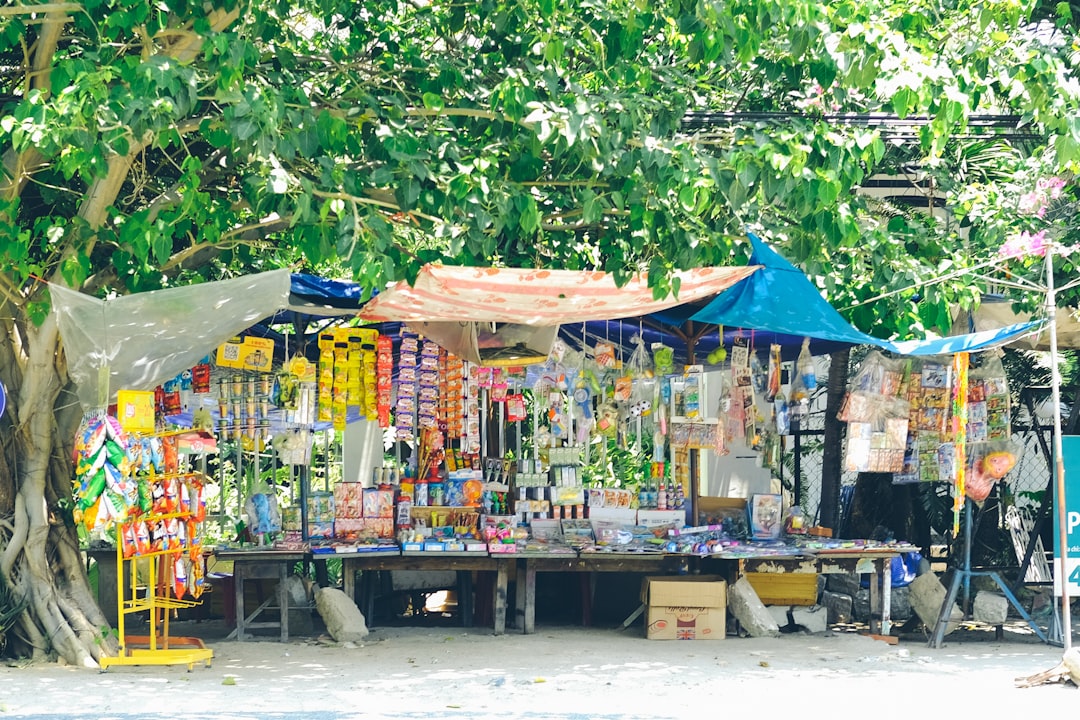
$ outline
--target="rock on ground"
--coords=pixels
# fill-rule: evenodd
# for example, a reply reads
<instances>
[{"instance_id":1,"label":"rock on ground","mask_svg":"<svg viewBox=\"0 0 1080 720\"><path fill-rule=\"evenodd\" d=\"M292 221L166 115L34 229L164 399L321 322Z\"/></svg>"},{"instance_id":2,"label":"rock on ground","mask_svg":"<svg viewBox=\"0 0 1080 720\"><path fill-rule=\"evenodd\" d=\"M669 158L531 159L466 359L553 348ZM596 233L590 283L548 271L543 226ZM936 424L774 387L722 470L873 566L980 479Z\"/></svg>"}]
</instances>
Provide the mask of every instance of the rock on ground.
<instances>
[{"instance_id":1,"label":"rock on ground","mask_svg":"<svg viewBox=\"0 0 1080 720\"><path fill-rule=\"evenodd\" d=\"M348 597L344 592L336 588L321 588L315 592L315 600L316 608L323 620L331 637L338 642L356 642L364 639L369 633L365 619L353 600Z\"/></svg>"}]
</instances>

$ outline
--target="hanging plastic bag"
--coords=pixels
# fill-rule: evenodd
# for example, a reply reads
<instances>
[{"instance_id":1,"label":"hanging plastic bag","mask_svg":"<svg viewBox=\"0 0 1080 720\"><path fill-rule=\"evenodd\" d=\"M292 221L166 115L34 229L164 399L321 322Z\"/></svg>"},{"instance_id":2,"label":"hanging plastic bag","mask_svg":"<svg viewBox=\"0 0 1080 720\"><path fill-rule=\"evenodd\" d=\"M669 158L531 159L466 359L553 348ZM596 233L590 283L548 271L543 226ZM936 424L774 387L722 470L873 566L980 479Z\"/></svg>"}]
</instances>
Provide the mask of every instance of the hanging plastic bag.
<instances>
[{"instance_id":1,"label":"hanging plastic bag","mask_svg":"<svg viewBox=\"0 0 1080 720\"><path fill-rule=\"evenodd\" d=\"M807 391L813 391L817 386L816 372L809 346L810 342L810 338L804 338L801 350L797 360L797 373Z\"/></svg>"}]
</instances>

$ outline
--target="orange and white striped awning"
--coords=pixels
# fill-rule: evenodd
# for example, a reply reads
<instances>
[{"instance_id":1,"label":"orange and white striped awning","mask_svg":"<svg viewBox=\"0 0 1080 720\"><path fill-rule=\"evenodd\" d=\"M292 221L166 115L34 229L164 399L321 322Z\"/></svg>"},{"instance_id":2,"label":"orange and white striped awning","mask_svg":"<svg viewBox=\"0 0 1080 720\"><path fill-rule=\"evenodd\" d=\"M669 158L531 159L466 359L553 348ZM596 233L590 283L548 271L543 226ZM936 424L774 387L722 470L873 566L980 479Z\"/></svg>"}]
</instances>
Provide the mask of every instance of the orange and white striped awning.
<instances>
[{"instance_id":1,"label":"orange and white striped awning","mask_svg":"<svg viewBox=\"0 0 1080 720\"><path fill-rule=\"evenodd\" d=\"M366 321L436 322L441 321L514 323L535 326L547 326L596 320L637 317L715 295L755 272L759 266L706 267L675 273L679 280L678 295L656 300L643 272L621 287L616 286L612 275L604 272L586 271L459 267L428 264L422 268L414 285L401 281L378 294L360 309L359 317Z\"/></svg>"}]
</instances>

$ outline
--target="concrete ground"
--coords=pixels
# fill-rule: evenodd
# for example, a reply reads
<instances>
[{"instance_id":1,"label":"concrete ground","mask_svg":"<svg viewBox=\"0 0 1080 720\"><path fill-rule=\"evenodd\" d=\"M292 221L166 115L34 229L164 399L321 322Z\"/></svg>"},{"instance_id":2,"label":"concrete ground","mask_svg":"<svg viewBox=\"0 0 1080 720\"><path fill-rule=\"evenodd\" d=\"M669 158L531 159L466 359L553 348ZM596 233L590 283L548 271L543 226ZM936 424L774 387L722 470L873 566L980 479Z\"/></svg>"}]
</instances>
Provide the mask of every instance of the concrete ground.
<instances>
[{"instance_id":1,"label":"concrete ground","mask_svg":"<svg viewBox=\"0 0 1080 720\"><path fill-rule=\"evenodd\" d=\"M1062 648L1041 643L1023 624L1010 624L1000 641L990 628L963 627L948 637L943 648L929 649L924 633L908 633L895 646L852 632L791 633L775 638L727 637L719 641L645 641L642 626L622 627L545 626L528 636L512 632L498 637L481 628L465 629L447 624L376 627L362 643L338 643L321 633L282 644L268 637L245 643L226 639L228 628L217 620L173 623L173 635L202 636L215 655L209 667L159 666L115 667L104 673L60 666L11 663L0 668L0 717L94 718L100 720L209 718L220 720L307 718L391 720L426 717L472 720L526 718L626 720L642 718L694 718L748 712L775 717L817 717L827 713L910 719L915 712L963 710L993 718L1072 710L1080 698L1071 682L1017 689L1015 679L1053 668L1062 657Z\"/></svg>"}]
</instances>

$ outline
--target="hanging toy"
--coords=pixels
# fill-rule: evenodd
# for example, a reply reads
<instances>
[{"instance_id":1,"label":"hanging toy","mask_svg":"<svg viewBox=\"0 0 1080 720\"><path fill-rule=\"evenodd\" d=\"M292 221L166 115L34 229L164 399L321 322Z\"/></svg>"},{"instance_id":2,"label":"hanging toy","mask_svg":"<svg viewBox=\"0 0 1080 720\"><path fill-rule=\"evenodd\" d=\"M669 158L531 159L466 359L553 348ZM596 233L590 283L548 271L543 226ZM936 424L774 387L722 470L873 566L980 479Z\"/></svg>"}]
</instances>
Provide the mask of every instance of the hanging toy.
<instances>
[{"instance_id":1,"label":"hanging toy","mask_svg":"<svg viewBox=\"0 0 1080 720\"><path fill-rule=\"evenodd\" d=\"M582 383L575 389L573 397L574 401L579 409L579 415L585 419L589 419L593 417L592 408L592 401L591 403L592 394L586 384Z\"/></svg>"},{"instance_id":2,"label":"hanging toy","mask_svg":"<svg viewBox=\"0 0 1080 720\"><path fill-rule=\"evenodd\" d=\"M653 362L656 375L661 376L672 374L674 367L674 350L662 343L652 343Z\"/></svg>"}]
</instances>

